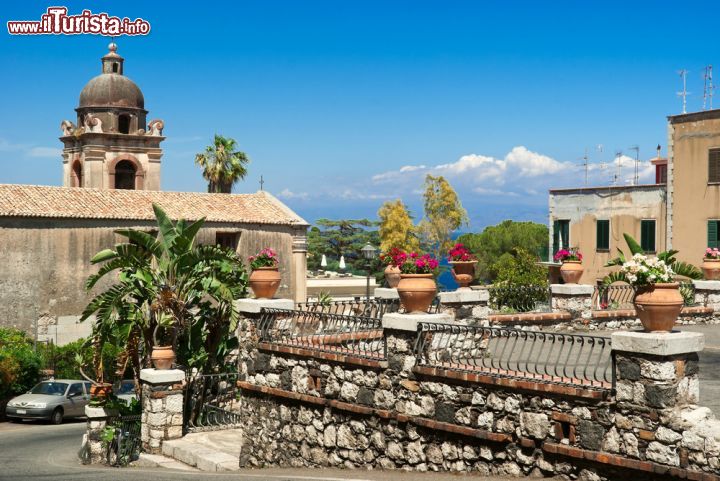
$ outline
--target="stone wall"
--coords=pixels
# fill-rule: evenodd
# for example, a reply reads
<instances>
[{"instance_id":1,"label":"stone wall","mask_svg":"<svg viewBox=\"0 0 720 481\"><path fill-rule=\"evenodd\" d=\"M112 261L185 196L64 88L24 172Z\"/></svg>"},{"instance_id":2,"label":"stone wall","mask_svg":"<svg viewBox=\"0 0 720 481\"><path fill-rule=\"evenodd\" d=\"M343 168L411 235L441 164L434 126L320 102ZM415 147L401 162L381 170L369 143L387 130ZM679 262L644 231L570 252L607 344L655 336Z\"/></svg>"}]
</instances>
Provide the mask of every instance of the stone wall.
<instances>
[{"instance_id":1,"label":"stone wall","mask_svg":"<svg viewBox=\"0 0 720 481\"><path fill-rule=\"evenodd\" d=\"M243 401L239 409L246 422L240 465L253 467L292 466L398 469L420 471L470 471L483 474L548 476L562 474L592 479L661 479L659 475L717 480L720 428L708 409L697 407L697 350L702 348L696 344L682 353L641 353L618 351L618 396L608 389L593 389L526 379L489 376L481 373L417 365L413 349L416 330L385 329L387 359L377 360L257 342L251 319L247 319L248 334L240 354ZM701 427L692 422L702 418Z\"/></svg>"}]
</instances>

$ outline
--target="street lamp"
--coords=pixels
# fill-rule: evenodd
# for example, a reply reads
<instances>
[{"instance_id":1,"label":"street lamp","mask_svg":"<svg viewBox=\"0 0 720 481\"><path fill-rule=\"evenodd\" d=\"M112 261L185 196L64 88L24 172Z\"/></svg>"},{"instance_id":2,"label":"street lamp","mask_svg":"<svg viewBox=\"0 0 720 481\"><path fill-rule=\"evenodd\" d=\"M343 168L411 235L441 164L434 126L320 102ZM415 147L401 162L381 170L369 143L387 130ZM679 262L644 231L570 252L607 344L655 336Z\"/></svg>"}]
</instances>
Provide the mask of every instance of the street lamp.
<instances>
[{"instance_id":1,"label":"street lamp","mask_svg":"<svg viewBox=\"0 0 720 481\"><path fill-rule=\"evenodd\" d=\"M366 262L366 312L369 308L370 304L370 267L372 259L374 258L377 251L377 249L370 244L368 242L361 250L362 255Z\"/></svg>"}]
</instances>

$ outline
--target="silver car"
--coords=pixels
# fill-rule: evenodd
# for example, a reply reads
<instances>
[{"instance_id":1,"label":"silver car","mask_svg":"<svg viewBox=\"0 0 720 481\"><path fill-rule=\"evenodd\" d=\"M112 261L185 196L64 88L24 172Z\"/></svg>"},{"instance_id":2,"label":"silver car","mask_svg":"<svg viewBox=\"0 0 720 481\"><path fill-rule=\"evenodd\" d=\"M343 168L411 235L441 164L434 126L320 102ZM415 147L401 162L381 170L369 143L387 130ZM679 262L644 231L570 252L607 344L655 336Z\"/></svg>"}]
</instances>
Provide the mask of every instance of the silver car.
<instances>
[{"instance_id":1,"label":"silver car","mask_svg":"<svg viewBox=\"0 0 720 481\"><path fill-rule=\"evenodd\" d=\"M61 424L65 417L80 417L85 415L85 406L89 403L90 383L86 381L58 379L41 382L25 394L16 397L10 400L6 407L6 416L14 420L31 419L44 419L49 420L54 424Z\"/></svg>"}]
</instances>

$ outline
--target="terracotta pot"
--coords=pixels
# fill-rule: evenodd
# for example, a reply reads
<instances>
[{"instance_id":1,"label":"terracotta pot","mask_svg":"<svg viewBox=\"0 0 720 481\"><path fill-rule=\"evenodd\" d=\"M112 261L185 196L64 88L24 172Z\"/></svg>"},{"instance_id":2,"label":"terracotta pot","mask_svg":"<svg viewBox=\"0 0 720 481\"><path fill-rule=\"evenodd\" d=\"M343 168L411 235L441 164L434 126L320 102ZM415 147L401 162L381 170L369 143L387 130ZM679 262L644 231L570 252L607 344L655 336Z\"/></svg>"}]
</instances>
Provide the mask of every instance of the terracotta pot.
<instances>
[{"instance_id":1,"label":"terracotta pot","mask_svg":"<svg viewBox=\"0 0 720 481\"><path fill-rule=\"evenodd\" d=\"M261 267L252 271L251 275L249 277L249 284L256 298L263 299L272 299L281 284L281 276L278 267Z\"/></svg>"},{"instance_id":2,"label":"terracotta pot","mask_svg":"<svg viewBox=\"0 0 720 481\"><path fill-rule=\"evenodd\" d=\"M151 355L151 360L155 368L159 370L166 370L171 368L176 358L175 353L172 346L154 346Z\"/></svg>"},{"instance_id":3,"label":"terracotta pot","mask_svg":"<svg viewBox=\"0 0 720 481\"><path fill-rule=\"evenodd\" d=\"M91 398L98 399L103 399L107 398L112 391L112 384L106 383L98 383L96 384L91 384L90 389L90 394Z\"/></svg>"},{"instance_id":4,"label":"terracotta pot","mask_svg":"<svg viewBox=\"0 0 720 481\"><path fill-rule=\"evenodd\" d=\"M400 268L396 266L392 265L388 265L384 270L384 275L388 285L391 288L397 288L400 281Z\"/></svg>"},{"instance_id":5,"label":"terracotta pot","mask_svg":"<svg viewBox=\"0 0 720 481\"><path fill-rule=\"evenodd\" d=\"M449 264L452 265L452 271L453 277L458 284L460 289L468 289L475 276L475 267L478 261L449 261Z\"/></svg>"},{"instance_id":6,"label":"terracotta pot","mask_svg":"<svg viewBox=\"0 0 720 481\"><path fill-rule=\"evenodd\" d=\"M670 332L675 324L683 306L684 302L679 290L679 283L658 283L647 286L639 287L636 294L634 302L637 316L641 321L646 331L651 332L655 331L666 332Z\"/></svg>"},{"instance_id":7,"label":"terracotta pot","mask_svg":"<svg viewBox=\"0 0 720 481\"><path fill-rule=\"evenodd\" d=\"M720 280L720 259L710 259L704 258L703 262L701 267L704 275L704 279L709 280Z\"/></svg>"},{"instance_id":8,"label":"terracotta pot","mask_svg":"<svg viewBox=\"0 0 720 481\"><path fill-rule=\"evenodd\" d=\"M401 274L401 278L397 288L400 300L406 312L416 314L423 313L427 313L437 293L437 286L432 274Z\"/></svg>"},{"instance_id":9,"label":"terracotta pot","mask_svg":"<svg viewBox=\"0 0 720 481\"><path fill-rule=\"evenodd\" d=\"M582 276L584 269L583 269L581 261L568 260L563 262L560 268L560 273L564 283L569 284L577 284Z\"/></svg>"}]
</instances>

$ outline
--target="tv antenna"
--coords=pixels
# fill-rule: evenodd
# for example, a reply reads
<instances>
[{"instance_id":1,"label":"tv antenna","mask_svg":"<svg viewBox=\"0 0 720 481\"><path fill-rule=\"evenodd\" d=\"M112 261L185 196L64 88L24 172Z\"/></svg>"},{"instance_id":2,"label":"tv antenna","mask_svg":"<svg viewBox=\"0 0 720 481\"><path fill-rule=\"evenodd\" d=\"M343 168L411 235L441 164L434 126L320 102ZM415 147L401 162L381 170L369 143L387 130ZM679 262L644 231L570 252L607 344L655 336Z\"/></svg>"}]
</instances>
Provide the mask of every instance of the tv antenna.
<instances>
[{"instance_id":1,"label":"tv antenna","mask_svg":"<svg viewBox=\"0 0 720 481\"><path fill-rule=\"evenodd\" d=\"M686 97L691 93L687 92L686 83L687 75L688 71L684 69L677 71L682 79L683 87L682 92L677 92L677 95L682 98L682 114L687 113L686 106Z\"/></svg>"},{"instance_id":2,"label":"tv antenna","mask_svg":"<svg viewBox=\"0 0 720 481\"><path fill-rule=\"evenodd\" d=\"M616 173L614 174L613 185L618 185L621 175L621 158L623 154L622 150L619 150L615 152Z\"/></svg>"},{"instance_id":3,"label":"tv antenna","mask_svg":"<svg viewBox=\"0 0 720 481\"><path fill-rule=\"evenodd\" d=\"M582 157L584 170L585 174L585 187L589 186L588 185L589 160L588 152L588 148L586 146L584 156Z\"/></svg>"},{"instance_id":4,"label":"tv antenna","mask_svg":"<svg viewBox=\"0 0 720 481\"><path fill-rule=\"evenodd\" d=\"M261 174L259 182L260 186L260 191L263 191L263 187L265 182L262 175Z\"/></svg>"},{"instance_id":5,"label":"tv antenna","mask_svg":"<svg viewBox=\"0 0 720 481\"><path fill-rule=\"evenodd\" d=\"M713 108L712 104L712 100L714 88L712 78L712 65L707 65L704 70L704 78L703 101L703 110L707 110L708 104L711 111Z\"/></svg>"},{"instance_id":6,"label":"tv antenna","mask_svg":"<svg viewBox=\"0 0 720 481\"><path fill-rule=\"evenodd\" d=\"M636 151L635 152L634 173L632 185L637 185L639 182L639 147L638 145L634 145L628 148L628 150L632 151Z\"/></svg>"}]
</instances>

